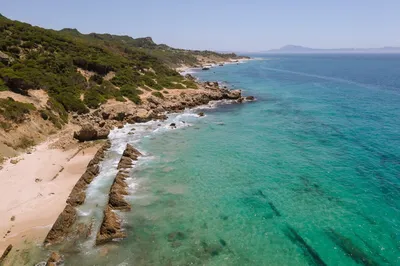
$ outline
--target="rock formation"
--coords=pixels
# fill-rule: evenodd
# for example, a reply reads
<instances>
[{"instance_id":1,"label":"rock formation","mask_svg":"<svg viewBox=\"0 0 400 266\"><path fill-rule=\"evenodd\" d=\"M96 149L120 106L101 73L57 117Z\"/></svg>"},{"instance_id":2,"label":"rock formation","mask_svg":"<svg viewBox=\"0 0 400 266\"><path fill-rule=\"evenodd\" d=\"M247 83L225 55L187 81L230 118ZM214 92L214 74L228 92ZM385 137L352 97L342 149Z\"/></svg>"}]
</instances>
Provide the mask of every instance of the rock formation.
<instances>
[{"instance_id":1,"label":"rock formation","mask_svg":"<svg viewBox=\"0 0 400 266\"><path fill-rule=\"evenodd\" d=\"M99 173L99 164L104 157L106 152L111 146L111 142L107 141L97 152L94 157L89 163L85 172L78 181L75 185L67 200L67 204L62 213L61 213L49 232L44 242L45 245L57 244L62 242L71 234L73 230L73 226L76 220L77 216L75 207L80 205L84 203L86 196L86 188Z\"/></svg>"},{"instance_id":2,"label":"rock formation","mask_svg":"<svg viewBox=\"0 0 400 266\"><path fill-rule=\"evenodd\" d=\"M45 245L52 244L57 244L62 242L70 232L73 224L75 223L77 216L76 209L70 205L68 204L67 204L62 213L61 213L49 232L44 242Z\"/></svg>"},{"instance_id":3,"label":"rock formation","mask_svg":"<svg viewBox=\"0 0 400 266\"><path fill-rule=\"evenodd\" d=\"M121 222L113 210L110 206L107 206L105 210L104 211L104 218L99 231L97 235L96 242L97 245L103 244L112 241L112 240L126 237L126 234L122 231L121 226Z\"/></svg>"},{"instance_id":4,"label":"rock formation","mask_svg":"<svg viewBox=\"0 0 400 266\"><path fill-rule=\"evenodd\" d=\"M111 241L115 239L122 238L126 236L121 227L121 221L113 210L126 211L132 210L130 204L126 201L125 196L128 195L128 186L125 181L128 176L127 169L131 168L134 160L137 160L141 153L129 144L127 144L126 148L123 153L118 165L119 172L117 174L111 187L109 194L109 199L108 204L104 212L104 217L99 231L96 238L96 244L98 245L106 243Z\"/></svg>"},{"instance_id":5,"label":"rock formation","mask_svg":"<svg viewBox=\"0 0 400 266\"><path fill-rule=\"evenodd\" d=\"M81 142L94 140L103 139L107 139L108 136L110 132L110 130L102 127L98 128L94 126L91 124L84 124L79 131L74 132L74 138L80 141Z\"/></svg>"}]
</instances>

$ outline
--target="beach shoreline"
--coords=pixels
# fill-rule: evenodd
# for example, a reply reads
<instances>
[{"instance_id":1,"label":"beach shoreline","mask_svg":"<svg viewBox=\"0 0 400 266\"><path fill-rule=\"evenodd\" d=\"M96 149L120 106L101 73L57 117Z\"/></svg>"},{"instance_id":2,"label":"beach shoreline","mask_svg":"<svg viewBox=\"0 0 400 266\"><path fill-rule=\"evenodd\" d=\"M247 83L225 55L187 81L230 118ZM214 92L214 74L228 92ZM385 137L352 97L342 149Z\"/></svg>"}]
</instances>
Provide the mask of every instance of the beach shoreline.
<instances>
[{"instance_id":1,"label":"beach shoreline","mask_svg":"<svg viewBox=\"0 0 400 266\"><path fill-rule=\"evenodd\" d=\"M101 146L98 142L89 142L89 146L75 143L72 148L66 149L53 148L60 145L54 145L67 135L70 143L73 130L78 129L69 123L67 130L62 130L63 133L50 136L47 140L34 147L29 151L17 157L11 158L4 163L0 172L0 199L2 203L0 207L0 232L3 236L0 241L0 255L4 252L9 244L13 245L13 249L9 256L19 256L15 252L19 250L28 249L32 246L38 246L42 245L48 233L66 206L66 202L73 188L87 169L87 166ZM201 89L193 90L187 89L187 96L177 92L171 91L171 97L183 97L187 101L191 98L190 104L182 103L175 107L171 106L170 110L166 109L168 114L182 111L187 108L195 108L214 100L232 99L236 100L243 99L239 90L231 91L219 88L218 82L203 83L198 82ZM155 120L156 118L149 115L148 120ZM197 96L207 96L201 99ZM180 105L185 108L181 109Z\"/></svg>"},{"instance_id":2,"label":"beach shoreline","mask_svg":"<svg viewBox=\"0 0 400 266\"><path fill-rule=\"evenodd\" d=\"M0 172L0 199L1 203L0 208L0 232L2 237L0 239L0 254L3 253L9 244L13 245L14 249L22 248L27 244L41 245L48 232L60 213L64 208L68 197L74 185L85 171L87 165L94 155L100 146L97 142L92 145L78 145L77 147L67 150L55 149L51 148L53 140L48 140L36 146L32 150L4 163Z\"/></svg>"}]
</instances>

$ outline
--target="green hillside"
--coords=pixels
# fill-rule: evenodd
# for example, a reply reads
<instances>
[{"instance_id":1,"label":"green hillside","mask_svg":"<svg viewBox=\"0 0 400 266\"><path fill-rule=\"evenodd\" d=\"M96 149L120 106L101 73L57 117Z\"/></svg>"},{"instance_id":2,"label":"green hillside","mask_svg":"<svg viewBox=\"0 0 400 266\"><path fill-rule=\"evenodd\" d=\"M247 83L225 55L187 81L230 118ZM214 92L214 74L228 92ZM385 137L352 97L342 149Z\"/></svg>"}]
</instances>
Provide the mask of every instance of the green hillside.
<instances>
[{"instance_id":1,"label":"green hillside","mask_svg":"<svg viewBox=\"0 0 400 266\"><path fill-rule=\"evenodd\" d=\"M221 54L205 51L192 51L172 48L164 44L156 45L150 37L135 39L128 36L119 36L107 34L82 34L75 29L65 29L58 31L45 29L5 18L0 15L0 90L9 90L26 96L28 89L44 89L50 96L49 104L52 112L56 112L65 122L66 112L88 113L89 108L95 108L111 98L124 102L126 98L140 105L140 88L158 90L173 88L197 87L192 81L186 80L172 68L183 64L194 65L198 63L196 55L206 56L212 54L222 58L236 57L234 54ZM78 69L90 71L91 75L89 81L76 70Z\"/></svg>"}]
</instances>

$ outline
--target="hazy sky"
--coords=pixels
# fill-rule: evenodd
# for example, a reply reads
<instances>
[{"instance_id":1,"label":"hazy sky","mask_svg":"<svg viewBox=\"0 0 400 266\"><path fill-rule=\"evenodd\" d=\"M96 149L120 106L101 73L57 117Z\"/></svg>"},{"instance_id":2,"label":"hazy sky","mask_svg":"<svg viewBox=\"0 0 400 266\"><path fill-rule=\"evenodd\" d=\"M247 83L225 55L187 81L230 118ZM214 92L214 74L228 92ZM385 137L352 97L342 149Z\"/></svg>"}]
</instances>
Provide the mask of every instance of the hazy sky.
<instances>
[{"instance_id":1,"label":"hazy sky","mask_svg":"<svg viewBox=\"0 0 400 266\"><path fill-rule=\"evenodd\" d=\"M133 37L152 36L155 42L181 48L223 50L248 51L261 51L289 44L301 45L316 48L344 48L355 47L360 48L390 46L400 46L400 0L274 0L140 0L109 1L101 0L67 0L63 1L53 0L1 0L0 13L12 19L19 20L46 28L61 29L66 27L75 28L84 33L97 32L129 35Z\"/></svg>"}]
</instances>

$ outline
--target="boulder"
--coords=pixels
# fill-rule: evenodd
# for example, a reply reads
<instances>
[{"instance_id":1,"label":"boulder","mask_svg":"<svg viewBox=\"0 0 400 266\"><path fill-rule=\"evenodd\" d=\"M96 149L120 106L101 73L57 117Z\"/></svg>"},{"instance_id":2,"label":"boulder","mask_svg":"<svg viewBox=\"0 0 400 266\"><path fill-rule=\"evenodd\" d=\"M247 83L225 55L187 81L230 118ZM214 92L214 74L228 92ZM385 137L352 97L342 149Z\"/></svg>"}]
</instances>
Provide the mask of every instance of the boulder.
<instances>
[{"instance_id":1,"label":"boulder","mask_svg":"<svg viewBox=\"0 0 400 266\"><path fill-rule=\"evenodd\" d=\"M97 128L95 127L91 124L84 124L79 131L75 131L74 134L74 138L80 141L81 142L95 140L101 139L105 139L109 136L110 130L105 128Z\"/></svg>"},{"instance_id":2,"label":"boulder","mask_svg":"<svg viewBox=\"0 0 400 266\"><path fill-rule=\"evenodd\" d=\"M229 99L239 99L241 96L241 90L232 90L228 91L225 95L226 98Z\"/></svg>"},{"instance_id":3,"label":"boulder","mask_svg":"<svg viewBox=\"0 0 400 266\"><path fill-rule=\"evenodd\" d=\"M205 115L204 112L200 112L197 114L201 117L203 117Z\"/></svg>"},{"instance_id":4,"label":"boulder","mask_svg":"<svg viewBox=\"0 0 400 266\"><path fill-rule=\"evenodd\" d=\"M244 98L248 101L254 101L255 99L255 97L253 96L248 96Z\"/></svg>"}]
</instances>

